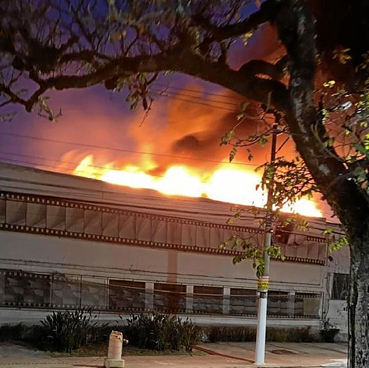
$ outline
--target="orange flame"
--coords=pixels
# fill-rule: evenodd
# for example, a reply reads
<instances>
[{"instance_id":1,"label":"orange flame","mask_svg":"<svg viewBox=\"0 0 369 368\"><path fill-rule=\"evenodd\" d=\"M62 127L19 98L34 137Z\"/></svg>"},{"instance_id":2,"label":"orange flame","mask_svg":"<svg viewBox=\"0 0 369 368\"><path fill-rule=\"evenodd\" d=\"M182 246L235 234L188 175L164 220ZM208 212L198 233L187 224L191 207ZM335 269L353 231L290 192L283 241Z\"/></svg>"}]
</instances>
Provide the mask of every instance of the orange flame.
<instances>
[{"instance_id":1,"label":"orange flame","mask_svg":"<svg viewBox=\"0 0 369 368\"><path fill-rule=\"evenodd\" d=\"M256 186L260 183L260 178L257 174L226 163L219 165L210 173L201 173L194 168L182 165L174 165L169 167L166 171L163 176L154 176L149 174L150 169L155 168L155 164L146 157L146 161L141 163L140 167L133 165L128 165L116 170L114 163L108 163L101 167L95 166L93 155L87 155L80 162L74 171L75 175L101 180L114 184L122 185L134 188L143 188L156 190L167 195L179 195L191 197L204 197L216 200L243 205L248 205L260 207L264 206L266 202L266 193L260 189L256 190ZM304 198L298 200L293 204L285 205L282 210L285 212L294 212L306 216L317 217L321 217L322 213L316 207L315 203Z\"/></svg>"}]
</instances>

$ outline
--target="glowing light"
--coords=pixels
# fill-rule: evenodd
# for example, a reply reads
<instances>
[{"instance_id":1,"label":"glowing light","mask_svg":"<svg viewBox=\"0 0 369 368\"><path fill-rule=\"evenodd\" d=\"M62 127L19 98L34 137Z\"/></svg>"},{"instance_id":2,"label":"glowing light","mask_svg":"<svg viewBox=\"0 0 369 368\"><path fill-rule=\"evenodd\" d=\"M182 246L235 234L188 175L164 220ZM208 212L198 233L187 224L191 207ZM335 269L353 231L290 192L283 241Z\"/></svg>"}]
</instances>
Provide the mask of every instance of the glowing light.
<instances>
[{"instance_id":1,"label":"glowing light","mask_svg":"<svg viewBox=\"0 0 369 368\"><path fill-rule=\"evenodd\" d=\"M297 200L295 203L291 204L286 204L282 209L283 212L293 213L297 213L304 216L315 217L322 217L322 213L317 209L314 203L314 202L308 200L304 198Z\"/></svg>"},{"instance_id":2,"label":"glowing light","mask_svg":"<svg viewBox=\"0 0 369 368\"><path fill-rule=\"evenodd\" d=\"M97 172L93 165L94 165L93 157L92 155L88 155L84 158L83 158L75 169L74 172L75 175L84 177L89 178L98 179L101 177L100 172Z\"/></svg>"},{"instance_id":3,"label":"glowing light","mask_svg":"<svg viewBox=\"0 0 369 368\"><path fill-rule=\"evenodd\" d=\"M87 155L80 162L74 171L75 175L102 180L114 184L122 185L137 188L142 188L153 189L167 195L179 195L193 197L206 197L215 200L243 205L247 205L259 207L265 206L267 195L262 189L255 189L260 182L260 177L255 173L239 168L230 167L223 164L217 167L213 172L203 173L199 173L195 169L184 166L170 166L162 176L154 176L147 173L156 167L154 162L148 157L143 157L140 167L132 165L127 165L124 167L117 169L113 163L109 163L102 166L95 165L93 155ZM321 217L322 213L317 209L315 203L306 199L301 199L292 204L288 204L283 207L282 211L292 213L298 213L305 216L316 217Z\"/></svg>"},{"instance_id":4,"label":"glowing light","mask_svg":"<svg viewBox=\"0 0 369 368\"><path fill-rule=\"evenodd\" d=\"M194 175L190 173L189 169L183 168L185 167L171 166L166 172L163 178L159 180L156 189L161 192L166 194L173 195L177 194L186 196L195 197L199 197L203 195L204 186L200 179Z\"/></svg>"},{"instance_id":5,"label":"glowing light","mask_svg":"<svg viewBox=\"0 0 369 368\"><path fill-rule=\"evenodd\" d=\"M266 202L266 197L264 193L261 189L256 190L256 186L260 183L260 177L253 173L238 170L228 169L221 169L215 171L211 178L210 178L206 193L208 198L221 201L246 205L251 205L259 207L263 207Z\"/></svg>"},{"instance_id":6,"label":"glowing light","mask_svg":"<svg viewBox=\"0 0 369 368\"><path fill-rule=\"evenodd\" d=\"M124 170L106 170L106 172L101 175L100 180L102 180L114 184L123 185L135 188L140 188L155 189L155 183L153 177L143 172L138 168L133 166L129 166Z\"/></svg>"}]
</instances>

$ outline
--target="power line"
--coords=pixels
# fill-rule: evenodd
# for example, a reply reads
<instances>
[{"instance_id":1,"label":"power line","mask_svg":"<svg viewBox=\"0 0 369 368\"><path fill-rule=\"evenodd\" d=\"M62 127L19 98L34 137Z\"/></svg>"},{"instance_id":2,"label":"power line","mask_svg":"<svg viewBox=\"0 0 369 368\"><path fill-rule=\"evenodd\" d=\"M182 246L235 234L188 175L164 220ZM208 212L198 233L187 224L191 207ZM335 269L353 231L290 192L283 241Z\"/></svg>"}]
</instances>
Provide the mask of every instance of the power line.
<instances>
[{"instance_id":1,"label":"power line","mask_svg":"<svg viewBox=\"0 0 369 368\"><path fill-rule=\"evenodd\" d=\"M215 93L204 91L192 89L178 87L165 85L166 84L156 83L155 83L151 86L160 86L158 87L168 88L180 91L184 91L196 93L200 93L206 95L224 98L227 99L234 100L234 98L230 96L225 96L222 94Z\"/></svg>"},{"instance_id":2,"label":"power line","mask_svg":"<svg viewBox=\"0 0 369 368\"><path fill-rule=\"evenodd\" d=\"M2 159L12 163L21 164L32 165L31 168L35 165L46 168L54 169L50 171L55 171L55 165L41 163L23 160L6 158ZM59 164L78 164L76 163L55 160L34 156L18 154L8 153L12 155L39 159L58 163ZM78 170L78 174L88 174L90 179L94 175L98 176L99 173L88 171L82 170ZM77 176L82 176L75 174L76 169L62 167L58 173L67 171L71 173L72 175ZM98 170L105 168L101 166L89 165L83 165L89 167L93 170ZM161 178L165 176L146 174L152 177ZM108 171L114 171L119 172L123 170L109 168ZM312 200L308 200L316 205L317 205L322 203ZM199 180L203 184L207 184L210 182ZM328 213L321 211L327 218ZM0 151L0 153L9 154L5 152ZM130 186L122 184L120 185L126 186ZM100 178L96 180L101 180Z\"/></svg>"},{"instance_id":3,"label":"power line","mask_svg":"<svg viewBox=\"0 0 369 368\"><path fill-rule=\"evenodd\" d=\"M122 150L100 146L80 144L71 142L58 141L54 140L38 138L38 137L18 135L10 133L2 133L5 135L29 139L32 139L54 143L70 144L75 145L85 146L95 148L103 148L109 150L128 152L143 154L150 154L152 153L146 152L134 151ZM73 162L56 160L48 159L47 158L21 154L2 151L0 153L30 158L34 158L38 160L45 160L61 164L74 165L79 165L81 162ZM33 165L42 165L40 166L51 168L55 170L55 165L51 165L47 164L29 161L21 160L10 159L4 158L7 160L14 163ZM226 163L221 161L203 159L191 158L176 156L160 154L151 154L153 155L175 158L190 159L188 160L203 161L212 162L222 164ZM258 167L261 165L257 165L242 163L232 163L234 162L225 164L229 164L250 167ZM104 166L92 165L88 165L84 165L93 169L104 169ZM73 174L76 169L68 168L63 168L63 170L68 170ZM95 174L88 171L79 170L80 173L89 174ZM122 170L119 169L112 168L108 170L120 172ZM154 175L150 174L150 176L157 177L159 178L164 176ZM319 204L320 202L309 200L315 204ZM200 182L206 184L207 182L201 180Z\"/></svg>"},{"instance_id":4,"label":"power line","mask_svg":"<svg viewBox=\"0 0 369 368\"><path fill-rule=\"evenodd\" d=\"M201 91L171 87L167 87L175 89L180 91L171 92L167 88L163 90L156 88L155 90L151 90L159 97L165 97L179 100L197 105L206 106L221 110L237 113L241 112L242 103L238 104L233 102L227 101L221 101L208 98L204 98L200 96L196 96L180 92L181 91L188 91L192 93L201 93ZM223 96L219 94L215 94L207 93L208 95L213 96L228 98L234 101L234 98ZM233 107L235 108L229 109L224 106L218 106L211 103L227 105L229 107ZM255 111L259 111L256 106L248 107L248 110L252 109Z\"/></svg>"},{"instance_id":5,"label":"power line","mask_svg":"<svg viewBox=\"0 0 369 368\"><path fill-rule=\"evenodd\" d=\"M60 171L56 171L57 172L69 171L71 173L76 176L83 176L80 174L88 174L90 179L92 175L93 176L101 176L101 173L96 172L92 171L88 171L75 168L71 168L59 167ZM30 161L16 159L6 158L2 159L12 163L21 164L35 165L47 168L51 168L55 172L56 165L47 164ZM124 169L116 169L112 168L106 169L106 167L87 164L83 164L84 167L90 167L91 169L96 171L105 169L110 172L113 171L118 173L121 172L125 172ZM29 158L33 158L55 162L60 165L65 164L73 164L78 165L81 163L75 163L48 159L32 156L22 155L18 156L24 156ZM148 174L142 171L136 174L144 174L151 177L160 178L166 178L162 175L158 175ZM209 184L209 181L199 180L200 183L205 184ZM75 174L76 171L79 174ZM100 178L96 180L101 180ZM132 174L135 174L133 171Z\"/></svg>"},{"instance_id":6,"label":"power line","mask_svg":"<svg viewBox=\"0 0 369 368\"><path fill-rule=\"evenodd\" d=\"M49 167L55 169L56 165L64 165L64 164L77 166L80 165L82 160L79 162L72 162L46 158L38 156L29 155L0 151L0 155L1 154L24 157L38 160L42 160L51 162L55 162L55 165L41 163L36 162L4 158L3 159L13 162L17 163L24 163L34 165L39 165L45 167ZM94 170L105 170L117 172L121 172L125 169L113 168L107 168L103 166L87 164L83 164L83 167L88 167ZM63 166L59 169L71 171L73 174L77 169L77 167L72 168L68 168ZM96 174L92 171L78 170L78 173L89 174L91 175ZM166 176L161 175L147 174L149 176L157 178L163 178ZM209 184L209 182L204 181L200 179L200 183ZM145 174L147 173L141 172Z\"/></svg>"},{"instance_id":7,"label":"power line","mask_svg":"<svg viewBox=\"0 0 369 368\"><path fill-rule=\"evenodd\" d=\"M235 113L239 112L239 110L233 109L229 109L224 107L218 106L213 105L205 102L196 101L183 98L179 97L175 95L163 95L163 94L159 92L155 92L158 97L165 97L174 99L178 100L195 104L204 106L211 107L217 109L231 112Z\"/></svg>"},{"instance_id":8,"label":"power line","mask_svg":"<svg viewBox=\"0 0 369 368\"><path fill-rule=\"evenodd\" d=\"M166 97L181 100L181 96L183 101L199 105L203 105L223 110L235 112L239 113L241 111L242 103L239 104L227 101L221 101L208 98L204 98L202 97L175 91L173 92L166 90L161 90L156 88L153 92L160 97ZM228 109L223 106L218 106L210 103L212 102L216 104L221 104L225 105L229 107L234 107L234 109ZM248 110L260 111L256 106L249 106ZM188 100L189 97L192 100ZM182 98L185 97L186 99Z\"/></svg>"},{"instance_id":9,"label":"power line","mask_svg":"<svg viewBox=\"0 0 369 368\"><path fill-rule=\"evenodd\" d=\"M41 138L39 137L9 133L3 132L5 133L0 133L0 137L2 135L14 137L34 140L53 143L64 144L84 147L91 148L95 148L118 152L130 153L146 155L156 156L160 157L173 158L184 160L188 160L205 162L209 162L221 164L227 164L244 166L253 167L258 167L261 165L252 164L237 162L227 162L202 158L179 156L167 154L153 153L145 151L128 150L108 147L104 146L87 144L57 140Z\"/></svg>"},{"instance_id":10,"label":"power line","mask_svg":"<svg viewBox=\"0 0 369 368\"><path fill-rule=\"evenodd\" d=\"M163 95L167 94L173 96L171 97L180 96L187 97L195 99L197 99L193 102L196 103L196 101L201 100L209 103L212 102L221 104L229 106L234 106L239 109L241 108L240 104L233 103L228 101L223 101L211 99L207 99L197 96L180 92L171 92L167 90L162 90L155 88L154 92L158 93L162 93Z\"/></svg>"},{"instance_id":11,"label":"power line","mask_svg":"<svg viewBox=\"0 0 369 368\"><path fill-rule=\"evenodd\" d=\"M44 183L44 186L58 189L58 195L65 195L70 196L71 190L82 189L84 191L78 194L78 198L85 201L99 205L112 206L116 206L118 203L112 202L101 201L105 194L118 194L116 193L105 189L101 190L81 188L77 188L73 186L63 186L54 184ZM132 211L153 210L159 209L166 212L168 216L180 217L182 213L188 215L190 214L192 219L197 215L203 215L217 218L232 217L232 213L227 214L223 212L221 213L207 212L196 210L186 210L181 207L175 209L164 207L143 206L130 203L121 203L124 207L128 207L132 209ZM240 219L231 226L240 227L250 227L252 225L243 225L241 221L248 221L257 219L253 213L245 213L245 211ZM326 227L322 224L323 227L312 225L317 221L320 223L320 219L316 220L309 220L309 229L323 232ZM39 184L38 182L32 181L10 179L7 181L27 184ZM191 201L194 199L192 198L184 196L180 196L182 201ZM2 185L3 189L11 191L15 189L12 185L7 187ZM150 196L140 194L141 197L148 200L153 200ZM49 195L55 196L55 189L50 189ZM199 220L197 221L209 223L212 220ZM217 202L217 200L201 197L203 199ZM245 207L252 208L252 205L245 205ZM48 193L47 192L44 188L44 193ZM98 198L97 202L94 198ZM298 232L302 234L304 232Z\"/></svg>"},{"instance_id":12,"label":"power line","mask_svg":"<svg viewBox=\"0 0 369 368\"><path fill-rule=\"evenodd\" d=\"M108 150L134 153L141 154L149 154L153 156L176 158L188 160L199 161L213 162L214 163L225 164L225 162L221 161L205 159L201 159L177 156L171 155L150 153L150 152L128 150L118 149L101 146L85 144L70 142L47 139L32 136L22 135L10 133L2 133L3 135L12 136L18 138L31 139L40 141L44 141L54 143L67 144L87 147L92 148L99 148ZM57 160L53 160L42 157L33 156L29 155L25 155L14 153L2 151L1 153L9 155L21 156L29 158L34 158L38 160L45 160L62 164L73 165L77 165L80 163L63 161ZM29 161L4 158L8 161L14 163L32 165L38 165L51 168L55 170L55 165L51 165ZM251 167L257 167L261 165L258 165L232 162L227 164ZM95 165L84 165L96 169L104 169L104 167ZM75 169L67 168L63 168L63 170L67 170L73 174ZM109 170L118 172L122 170L111 168ZM91 175L91 172L84 171L78 172ZM164 176L154 175L149 175L151 176L160 178ZM310 201L318 205L322 202ZM201 180L200 182L205 184L208 183Z\"/></svg>"},{"instance_id":13,"label":"power line","mask_svg":"<svg viewBox=\"0 0 369 368\"><path fill-rule=\"evenodd\" d=\"M74 187L76 186L45 183L43 183L44 186L53 188L49 191L51 195L55 196L55 188L58 189L58 195L68 195L70 200L74 200L70 196L72 190L82 190L84 191L78 194L78 198L87 197L87 202L97 204L95 205L110 206L117 206L116 202L101 201L106 194L112 195L116 195L119 193L104 189L99 190L88 188ZM229 214L223 213L206 212L197 210L187 210L180 206L176 209L163 207L154 207L152 201L152 196L147 195L143 195L142 198L151 201L147 207L139 204L130 204L132 203L129 198L129 203L118 203L122 206L132 208L135 210L157 210L164 211L173 216L173 214L177 214L175 217L180 213L193 216L198 215L202 215L216 217L229 217ZM32 185L39 184L39 182L20 179L4 179L5 181ZM187 202L193 200L193 197L181 196L181 201ZM243 215L242 219L255 219L253 215L249 215L247 216ZM138 188L152 191L158 194L158 191L145 188ZM201 197L201 199L205 199L213 202L217 202L208 198ZM14 187L8 185L8 190L14 190ZM94 195L99 200L90 200ZM201 222L210 222L206 220L197 220ZM236 226L245 226L243 225L233 225ZM61 191L62 189L66 191Z\"/></svg>"}]
</instances>

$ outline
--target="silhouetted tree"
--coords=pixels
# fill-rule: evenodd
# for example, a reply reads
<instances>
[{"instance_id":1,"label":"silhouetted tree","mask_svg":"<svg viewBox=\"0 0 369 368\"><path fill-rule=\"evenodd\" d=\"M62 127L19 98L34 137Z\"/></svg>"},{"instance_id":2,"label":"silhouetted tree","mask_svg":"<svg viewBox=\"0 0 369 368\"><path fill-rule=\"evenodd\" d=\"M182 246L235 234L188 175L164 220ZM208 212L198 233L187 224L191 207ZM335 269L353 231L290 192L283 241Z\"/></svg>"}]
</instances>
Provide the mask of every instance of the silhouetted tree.
<instances>
[{"instance_id":1,"label":"silhouetted tree","mask_svg":"<svg viewBox=\"0 0 369 368\"><path fill-rule=\"evenodd\" d=\"M369 138L367 127L369 97L366 87L368 67L368 6L363 0L339 1L267 0L263 1L207 0L130 0L5 0L0 2L0 78L1 106L20 103L28 112L37 109L39 113L54 118L45 98L45 91L88 87L102 84L109 90L119 90L127 85L129 92L128 100L134 106L141 102L146 109L150 102L150 85L160 74L168 71L179 72L222 86L280 113L286 133L291 135L298 151L320 191L344 226L351 251L351 282L349 306L349 358L351 367L369 366L368 286L369 282L369 203L368 188ZM280 42L280 58L275 62L253 59L247 41L257 29L266 24L276 29ZM230 66L229 59L236 48L238 52L242 46L248 61L237 70ZM315 27L313 13L318 17Z\"/></svg>"}]
</instances>

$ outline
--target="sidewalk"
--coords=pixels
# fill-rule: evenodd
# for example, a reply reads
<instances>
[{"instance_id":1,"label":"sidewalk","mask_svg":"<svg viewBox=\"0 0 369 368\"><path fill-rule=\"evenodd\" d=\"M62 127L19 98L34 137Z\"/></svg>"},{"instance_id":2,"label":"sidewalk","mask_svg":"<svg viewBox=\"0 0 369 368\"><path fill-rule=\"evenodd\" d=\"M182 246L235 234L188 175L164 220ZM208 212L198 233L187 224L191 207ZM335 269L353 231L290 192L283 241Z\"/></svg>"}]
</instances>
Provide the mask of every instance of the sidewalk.
<instances>
[{"instance_id":1,"label":"sidewalk","mask_svg":"<svg viewBox=\"0 0 369 368\"><path fill-rule=\"evenodd\" d=\"M198 345L198 350L202 351L201 355L196 354L192 356L186 355L124 356L125 368L223 368L254 367L254 353L255 343L207 343ZM267 343L266 350L266 367L347 367L347 349L346 344L330 343ZM103 367L104 357L52 357L46 352L30 350L20 346L4 343L0 345L0 368L88 368Z\"/></svg>"}]
</instances>

